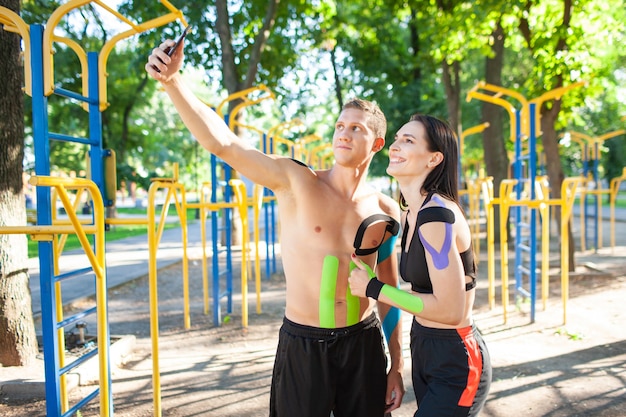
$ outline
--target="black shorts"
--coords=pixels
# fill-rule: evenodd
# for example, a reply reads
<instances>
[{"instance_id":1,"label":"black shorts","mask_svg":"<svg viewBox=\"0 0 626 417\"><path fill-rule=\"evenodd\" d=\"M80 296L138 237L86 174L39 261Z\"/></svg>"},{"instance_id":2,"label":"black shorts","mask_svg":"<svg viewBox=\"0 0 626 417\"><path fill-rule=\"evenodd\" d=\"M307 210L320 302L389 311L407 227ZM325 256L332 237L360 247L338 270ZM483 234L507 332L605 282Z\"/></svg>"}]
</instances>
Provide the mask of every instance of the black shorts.
<instances>
[{"instance_id":1,"label":"black shorts","mask_svg":"<svg viewBox=\"0 0 626 417\"><path fill-rule=\"evenodd\" d=\"M334 417L380 417L384 416L386 389L386 369L387 363L380 323L377 316L373 314L363 321L348 327L332 329L327 329L301 325L294 323L285 318L279 334L279 339L273 373L270 402L270 417L328 417L332 410Z\"/></svg>"},{"instance_id":2,"label":"black shorts","mask_svg":"<svg viewBox=\"0 0 626 417\"><path fill-rule=\"evenodd\" d=\"M492 376L492 372L489 354L481 334L474 325L459 329L440 329L423 327L413 319L411 334L412 380L418 409L414 416L443 417L456 417L477 416L485 402L489 391Z\"/></svg>"}]
</instances>

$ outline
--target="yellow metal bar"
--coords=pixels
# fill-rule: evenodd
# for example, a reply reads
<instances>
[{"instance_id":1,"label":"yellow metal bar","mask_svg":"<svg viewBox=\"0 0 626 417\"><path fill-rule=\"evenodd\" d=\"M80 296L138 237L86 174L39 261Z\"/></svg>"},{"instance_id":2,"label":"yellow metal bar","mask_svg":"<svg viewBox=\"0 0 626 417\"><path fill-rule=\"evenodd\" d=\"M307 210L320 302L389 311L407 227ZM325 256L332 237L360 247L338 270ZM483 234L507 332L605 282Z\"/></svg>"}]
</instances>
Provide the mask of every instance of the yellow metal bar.
<instances>
[{"instance_id":1,"label":"yellow metal bar","mask_svg":"<svg viewBox=\"0 0 626 417\"><path fill-rule=\"evenodd\" d=\"M500 187L500 236L501 258L501 269L502 291L503 317L505 325L508 319L509 285L508 258L507 222L509 211L509 206L515 201L510 198L514 187L517 183L517 180L509 179L501 180Z\"/></svg>"},{"instance_id":2,"label":"yellow metal bar","mask_svg":"<svg viewBox=\"0 0 626 417\"><path fill-rule=\"evenodd\" d=\"M316 169L321 168L321 159L322 159L321 155L325 154L332 150L332 145L328 143L324 143L314 147L309 153L309 157L307 161L308 165Z\"/></svg>"},{"instance_id":3,"label":"yellow metal bar","mask_svg":"<svg viewBox=\"0 0 626 417\"><path fill-rule=\"evenodd\" d=\"M572 213L572 209L577 189L582 182L582 177L565 178L561 187L561 201L562 199L561 209L561 287L563 310L563 324L566 324L567 318L567 304L569 296L569 233L568 224Z\"/></svg>"},{"instance_id":4,"label":"yellow metal bar","mask_svg":"<svg viewBox=\"0 0 626 417\"><path fill-rule=\"evenodd\" d=\"M491 96L487 94L477 92L472 90L467 95L466 101L470 101L472 97L479 100L489 102L498 105L502 107L506 110L509 115L511 125L510 132L510 140L515 142L516 138L516 134L517 120L515 114L515 109L512 104L505 100L495 96Z\"/></svg>"},{"instance_id":5,"label":"yellow metal bar","mask_svg":"<svg viewBox=\"0 0 626 417\"><path fill-rule=\"evenodd\" d=\"M109 338L107 306L107 292L105 262L104 215L104 206L102 197L96 184L89 180L81 178L65 178L41 176L33 176L29 181L30 185L54 187L65 208L69 218L75 229L71 232L76 234L92 266L96 279L97 330L99 367L100 411L101 417L107 417L110 407L109 348L108 344ZM73 204L67 193L67 189L88 189L94 204L95 245L96 249L95 254L86 237L86 233L93 228L84 227L78 219L74 210L72 210ZM57 304L57 312L62 301L58 285L55 289L58 295ZM61 393L62 401L67 409L67 393ZM61 388L66 390L65 382L61 379ZM63 353L60 358L60 363L65 362ZM58 226L48 226L48 230ZM55 271L58 272L58 265L55 265Z\"/></svg>"},{"instance_id":6,"label":"yellow metal bar","mask_svg":"<svg viewBox=\"0 0 626 417\"><path fill-rule=\"evenodd\" d=\"M158 312L158 295L157 274L156 261L157 237L155 231L155 206L156 192L158 187L158 183L152 183L149 188L148 209L148 226L149 262L149 293L150 315L150 324L153 370L152 374L153 394L153 412L155 417L160 417L162 413L160 376L159 353L159 335Z\"/></svg>"},{"instance_id":7,"label":"yellow metal bar","mask_svg":"<svg viewBox=\"0 0 626 417\"><path fill-rule=\"evenodd\" d=\"M265 147L268 151L270 148L270 140L276 136L280 136L280 132L287 131L297 127L299 128L303 128L304 124L302 120L298 118L293 119L280 123L267 130Z\"/></svg>"},{"instance_id":8,"label":"yellow metal bar","mask_svg":"<svg viewBox=\"0 0 626 417\"><path fill-rule=\"evenodd\" d=\"M109 106L107 94L107 81L108 73L106 69L109 56L114 47L119 41L154 28L162 26L172 22L178 19L182 22L184 26L188 25L181 12L176 10L171 13L159 17L140 24L134 24L126 19L122 19L133 28L114 36L104 44L98 58L100 106L100 111L104 111Z\"/></svg>"},{"instance_id":9,"label":"yellow metal bar","mask_svg":"<svg viewBox=\"0 0 626 417\"><path fill-rule=\"evenodd\" d=\"M277 144L282 144L286 146L288 151L290 155L293 154L295 155L294 149L296 145L296 143L290 140L288 140L278 136L274 136L270 138L273 142L273 149L275 149L271 152L268 151L269 154L274 154L278 155ZM270 148L265 148L268 149Z\"/></svg>"},{"instance_id":10,"label":"yellow metal bar","mask_svg":"<svg viewBox=\"0 0 626 417\"><path fill-rule=\"evenodd\" d=\"M140 24L134 23L100 0L71 0L56 9L49 18L44 30L43 55L44 89L44 94L48 97L54 90L53 42L62 39L55 36L53 31L65 15L76 9L91 3L95 3L133 28L115 36L104 45L98 57L99 75L100 110L103 111L108 107L107 98L106 80L108 75L106 71L107 60L115 44L121 40L139 33L164 25L178 19L187 27L187 23L181 12L166 0L159 1L172 12ZM84 95L88 84L88 72L84 67L82 75Z\"/></svg>"},{"instance_id":11,"label":"yellow metal bar","mask_svg":"<svg viewBox=\"0 0 626 417\"><path fill-rule=\"evenodd\" d=\"M257 103L263 100L271 98L275 98L274 93L266 86L260 83L260 85L239 91L229 95L226 99L219 103L215 110L218 115L223 118L225 114L223 107L231 101L240 99L244 101L233 110L233 114L236 114L235 109L239 111L242 106L246 106ZM247 98L248 95L258 91L262 91L266 92L270 96L265 96L254 100L251 100Z\"/></svg>"},{"instance_id":12,"label":"yellow metal bar","mask_svg":"<svg viewBox=\"0 0 626 417\"><path fill-rule=\"evenodd\" d=\"M596 141L601 142L605 141L608 139L621 135L626 133L626 130L622 129L620 129L615 131L609 132L595 138Z\"/></svg>"},{"instance_id":13,"label":"yellow metal bar","mask_svg":"<svg viewBox=\"0 0 626 417\"><path fill-rule=\"evenodd\" d=\"M614 249L616 245L615 242L615 207L620 187L622 181L626 180L626 168L623 168L622 175L619 177L613 178L610 183L610 219L611 241L611 247Z\"/></svg>"},{"instance_id":14,"label":"yellow metal bar","mask_svg":"<svg viewBox=\"0 0 626 417\"><path fill-rule=\"evenodd\" d=\"M78 58L81 66L82 90L82 94L87 97L88 93L89 77L87 55L83 48L76 42L68 38L58 36L51 34L52 38L51 42L55 42L62 43L66 44L69 48L73 50ZM86 112L90 108L88 103L82 102L81 106ZM52 92L53 86L52 86L50 92ZM44 71L44 75L48 72ZM51 80L53 81L53 77Z\"/></svg>"},{"instance_id":15,"label":"yellow metal bar","mask_svg":"<svg viewBox=\"0 0 626 417\"><path fill-rule=\"evenodd\" d=\"M205 198L210 194L211 186L211 182L203 182L200 195L201 197L200 213L201 229L201 238L203 251L202 264L203 276L204 314L208 315L210 310L209 301L208 265L207 264L206 239L206 218L207 212L206 207L209 202ZM216 256L214 253L212 256Z\"/></svg>"},{"instance_id":16,"label":"yellow metal bar","mask_svg":"<svg viewBox=\"0 0 626 417\"><path fill-rule=\"evenodd\" d=\"M106 224L113 225L146 225L149 223L147 217L145 218L108 218L105 220Z\"/></svg>"},{"instance_id":17,"label":"yellow metal bar","mask_svg":"<svg viewBox=\"0 0 626 417\"><path fill-rule=\"evenodd\" d=\"M259 103L265 100L271 99L275 99L275 94L264 85L260 85L257 90L266 91L267 95L259 97L255 99L249 99L245 100L234 107L230 114L230 119L236 120L236 115L245 107L251 106Z\"/></svg>"},{"instance_id":18,"label":"yellow metal bar","mask_svg":"<svg viewBox=\"0 0 626 417\"><path fill-rule=\"evenodd\" d=\"M529 112L527 99L518 92L499 86L494 85L481 81L469 92L467 101L469 102L470 94L482 100L490 102L504 107L509 113L511 121L511 138L513 142L517 138L515 138L517 123L514 110L515 106L500 97L503 95L510 96L519 102L521 106L520 115L520 131L522 135L529 136ZM497 94L494 95L489 95L482 93L478 93L477 89L483 89ZM513 110L512 112L508 107L510 106Z\"/></svg>"},{"instance_id":19,"label":"yellow metal bar","mask_svg":"<svg viewBox=\"0 0 626 417\"><path fill-rule=\"evenodd\" d=\"M27 95L32 96L32 86L31 63L31 52L29 26L23 21L19 15L6 7L0 6L0 23L5 31L17 33L21 36L25 50L22 53L24 61L24 91Z\"/></svg>"},{"instance_id":20,"label":"yellow metal bar","mask_svg":"<svg viewBox=\"0 0 626 417\"><path fill-rule=\"evenodd\" d=\"M499 203L499 198L496 202L493 191L493 177L486 177L481 185L483 200L486 212L487 230L487 235L486 239L488 256L488 294L489 308L493 309L495 305L495 258L494 215L494 205Z\"/></svg>"},{"instance_id":21,"label":"yellow metal bar","mask_svg":"<svg viewBox=\"0 0 626 417\"><path fill-rule=\"evenodd\" d=\"M188 273L187 240L187 224L185 198L185 192L182 184L172 180L162 181L158 180L151 183L148 195L148 233L149 257L150 322L153 364L153 393L154 415L161 416L162 411L159 354L158 294L158 282L156 262L158 247L167 217L170 201L173 200L179 216L181 224L183 249L183 285L184 307L184 324L186 329L190 328L189 308ZM161 187L168 190L161 212L160 220L157 229L156 220L156 193ZM175 165L174 172L175 178L179 174ZM179 201L179 194L175 191L180 191L181 198Z\"/></svg>"},{"instance_id":22,"label":"yellow metal bar","mask_svg":"<svg viewBox=\"0 0 626 417\"><path fill-rule=\"evenodd\" d=\"M54 30L64 16L72 10L83 6L91 2L91 0L71 0L66 3L58 7L51 15L46 23L43 35L43 65L44 87L44 95L48 96L52 94L54 90L54 79L53 56L53 51L52 44L54 40ZM85 72L82 77L88 77Z\"/></svg>"},{"instance_id":23,"label":"yellow metal bar","mask_svg":"<svg viewBox=\"0 0 626 417\"><path fill-rule=\"evenodd\" d=\"M174 194L176 204L175 206L177 210L181 225L181 237L183 248L183 261L182 265L183 273L184 314L184 319L185 329L191 329L190 318L189 282L188 259L188 246L187 208L185 204L186 198L185 188L183 184L178 183L177 185L180 193L180 200L178 194Z\"/></svg>"},{"instance_id":24,"label":"yellow metal bar","mask_svg":"<svg viewBox=\"0 0 626 417\"><path fill-rule=\"evenodd\" d=\"M248 244L249 237L248 236L248 221L247 204L246 187L242 180L238 179L231 179L229 183L233 189L238 205L242 227L241 257L242 261L241 270L241 285L242 307L242 326L246 329L248 326L248 287L247 278L248 262L247 258Z\"/></svg>"},{"instance_id":25,"label":"yellow metal bar","mask_svg":"<svg viewBox=\"0 0 626 417\"><path fill-rule=\"evenodd\" d=\"M253 200L252 200L254 220L254 236L255 258L255 288L256 292L257 308L256 307L257 314L261 314L262 310L261 305L261 267L259 246L260 212L263 202L263 187L255 183L253 187Z\"/></svg>"},{"instance_id":26,"label":"yellow metal bar","mask_svg":"<svg viewBox=\"0 0 626 417\"><path fill-rule=\"evenodd\" d=\"M590 156L590 148L588 147L586 142L591 142L594 140L587 135L577 132L572 131L568 132L570 140L575 142L580 145L584 160L589 160ZM561 133L560 137L564 137L566 135Z\"/></svg>"},{"instance_id":27,"label":"yellow metal bar","mask_svg":"<svg viewBox=\"0 0 626 417\"><path fill-rule=\"evenodd\" d=\"M464 150L464 142L466 137L470 135L480 133L490 126L490 122L484 122L484 123L471 127L462 131L459 140L459 146L460 154L462 157Z\"/></svg>"},{"instance_id":28,"label":"yellow metal bar","mask_svg":"<svg viewBox=\"0 0 626 417\"><path fill-rule=\"evenodd\" d=\"M586 81L580 81L567 86L556 88L547 92L536 98L530 100L528 103L532 103L536 104L535 111L535 116L537 121L541 120L541 106L543 102L548 101L554 99L559 99L566 93L571 90L588 84ZM541 136L541 124L536 122L535 136Z\"/></svg>"},{"instance_id":29,"label":"yellow metal bar","mask_svg":"<svg viewBox=\"0 0 626 417\"><path fill-rule=\"evenodd\" d=\"M0 234L26 234L35 237L38 235L51 236L55 234L74 234L75 230L72 226L51 225L47 226L41 225L33 225L29 226L6 226L0 227ZM82 228L86 233L91 234L96 233L97 227L95 226L83 225ZM35 239L46 241L51 240L51 238L45 238L43 239Z\"/></svg>"},{"instance_id":30,"label":"yellow metal bar","mask_svg":"<svg viewBox=\"0 0 626 417\"><path fill-rule=\"evenodd\" d=\"M542 306L544 312L547 308L547 302L549 295L549 242L550 236L549 232L550 218L550 206L546 203L549 199L549 183L547 177L542 177L536 179L536 186L538 199L542 201L542 203L539 208L539 211L541 219L541 246L542 250L541 267L541 284Z\"/></svg>"}]
</instances>

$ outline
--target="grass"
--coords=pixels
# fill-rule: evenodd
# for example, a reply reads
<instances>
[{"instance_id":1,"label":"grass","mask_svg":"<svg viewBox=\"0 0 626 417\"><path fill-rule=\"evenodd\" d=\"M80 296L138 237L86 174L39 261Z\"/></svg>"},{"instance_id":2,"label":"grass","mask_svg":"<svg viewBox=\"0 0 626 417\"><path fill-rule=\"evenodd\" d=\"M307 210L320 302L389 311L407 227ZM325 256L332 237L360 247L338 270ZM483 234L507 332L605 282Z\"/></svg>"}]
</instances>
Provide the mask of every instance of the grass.
<instances>
[{"instance_id":1,"label":"grass","mask_svg":"<svg viewBox=\"0 0 626 417\"><path fill-rule=\"evenodd\" d=\"M147 208L142 208L127 207L123 208L117 208L118 216L127 215L138 215L147 216ZM179 217L175 207L171 206L168 211L168 217ZM187 209L187 218L191 219L195 218L195 213L196 209ZM160 214L160 210L157 210L156 216L158 217Z\"/></svg>"},{"instance_id":2,"label":"grass","mask_svg":"<svg viewBox=\"0 0 626 417\"><path fill-rule=\"evenodd\" d=\"M105 236L106 241L113 241L120 240L125 238L143 235L147 235L147 225L116 225L110 227ZM144 208L117 208L118 216L129 215L127 214L147 216L147 210ZM64 248L64 251L83 248L75 234L68 235ZM38 242L33 240L28 236L28 258L38 257ZM180 222L167 222L163 229L170 229L180 226ZM187 214L187 220L195 219L195 209L188 209ZM178 217L175 208L171 208L168 212L168 217L174 216ZM157 221L159 214L157 213Z\"/></svg>"},{"instance_id":3,"label":"grass","mask_svg":"<svg viewBox=\"0 0 626 417\"><path fill-rule=\"evenodd\" d=\"M615 208L626 208L626 192L618 192L615 203ZM596 198L601 197L593 194L587 194L587 203L592 205L596 205ZM601 195L602 201L602 205L605 207L610 207L610 203L609 199L608 194ZM576 205L580 205L580 197L576 197L574 204Z\"/></svg>"}]
</instances>

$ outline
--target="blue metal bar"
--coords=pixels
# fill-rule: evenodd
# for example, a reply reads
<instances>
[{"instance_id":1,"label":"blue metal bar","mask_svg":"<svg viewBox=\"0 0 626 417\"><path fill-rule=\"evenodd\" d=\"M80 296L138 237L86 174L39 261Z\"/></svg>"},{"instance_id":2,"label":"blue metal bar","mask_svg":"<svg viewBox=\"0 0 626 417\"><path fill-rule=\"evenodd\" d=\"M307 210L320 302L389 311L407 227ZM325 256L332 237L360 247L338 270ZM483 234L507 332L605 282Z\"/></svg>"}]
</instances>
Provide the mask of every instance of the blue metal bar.
<instances>
[{"instance_id":1,"label":"blue metal bar","mask_svg":"<svg viewBox=\"0 0 626 417\"><path fill-rule=\"evenodd\" d=\"M88 94L89 132L92 145L90 147L90 156L91 180L98 186L105 207L111 206L115 203L107 199L104 171L104 157L110 155L109 151L103 149L103 137L102 116L99 105L100 101L99 75L99 57L97 52L89 52L87 55L89 76L88 81ZM105 350L106 357L110 358L109 352L110 348L110 337L108 311L108 299L106 291L102 294L104 305L97 305L100 309L104 308L106 313L104 323L98 323L106 326L103 332L105 340L98 340L98 346L102 346ZM110 409L104 410L107 415L113 415L113 401L111 371L110 359L106 364L105 369L106 374L108 396L107 403ZM106 259L103 267L105 271L103 278L106 286ZM101 374L99 378L104 378Z\"/></svg>"},{"instance_id":2,"label":"blue metal bar","mask_svg":"<svg viewBox=\"0 0 626 417\"><path fill-rule=\"evenodd\" d=\"M227 313L233 313L233 303L232 298L233 292L232 243L232 229L233 225L232 223L234 210L231 208L226 208L225 213L225 227L226 249L226 280L227 302ZM229 203L232 202L233 196L232 188L229 183L232 176L232 169L228 164L224 163L223 166L225 179L224 200ZM242 251L245 250L242 246Z\"/></svg>"},{"instance_id":3,"label":"blue metal bar","mask_svg":"<svg viewBox=\"0 0 626 417\"><path fill-rule=\"evenodd\" d=\"M70 371L84 363L88 360L94 357L98 354L98 350L99 349L95 348L94 349L82 355L72 362L64 367L60 369L60 374L64 374Z\"/></svg>"},{"instance_id":4,"label":"blue metal bar","mask_svg":"<svg viewBox=\"0 0 626 417\"><path fill-rule=\"evenodd\" d=\"M80 137L76 137L59 133L49 132L49 138L52 140L56 140L60 141L78 143L85 144L89 145L94 143L88 138Z\"/></svg>"},{"instance_id":5,"label":"blue metal bar","mask_svg":"<svg viewBox=\"0 0 626 417\"><path fill-rule=\"evenodd\" d=\"M72 416L77 413L78 409L79 410L92 400L98 396L100 389L98 387L84 398L78 402L65 413L61 415L63 416L61 417L68 417ZM107 414L111 416L114 414Z\"/></svg>"},{"instance_id":6,"label":"blue metal bar","mask_svg":"<svg viewBox=\"0 0 626 417\"><path fill-rule=\"evenodd\" d=\"M524 185L523 180L524 176L522 158L522 142L521 119L520 109L515 112L516 124L516 138L514 146L515 155L513 164L514 168L514 177L517 181L515 187L516 197L517 201L521 199ZM516 287L517 288L522 286L522 277L519 268L521 264L522 260L521 254L519 248L521 242L522 230L522 206L516 205L512 211L515 217L515 268L514 266Z\"/></svg>"},{"instance_id":7,"label":"blue metal bar","mask_svg":"<svg viewBox=\"0 0 626 417\"><path fill-rule=\"evenodd\" d=\"M56 86L54 88L54 93L60 96L75 99L82 102L87 102L89 101L89 97L83 95L63 88Z\"/></svg>"},{"instance_id":8,"label":"blue metal bar","mask_svg":"<svg viewBox=\"0 0 626 417\"><path fill-rule=\"evenodd\" d=\"M525 288L521 287L517 287L516 290L518 292L524 296L524 297L529 298L530 298L530 294Z\"/></svg>"},{"instance_id":9,"label":"blue metal bar","mask_svg":"<svg viewBox=\"0 0 626 417\"><path fill-rule=\"evenodd\" d=\"M107 198L105 182L104 162L105 158L111 154L108 150L103 149L102 116L99 107L99 89L98 58L98 54L94 52L88 52L89 81L89 106L89 132L92 145L89 150L90 157L91 177L92 181L97 185L104 200L104 206L109 207L115 203Z\"/></svg>"},{"instance_id":10,"label":"blue metal bar","mask_svg":"<svg viewBox=\"0 0 626 417\"><path fill-rule=\"evenodd\" d=\"M213 308L213 318L214 326L220 326L221 322L220 295L219 274L219 254L220 252L218 244L220 240L218 226L218 213L215 209L211 211L212 258L212 286ZM210 201L213 203L217 202L217 159L215 155L211 154L211 196Z\"/></svg>"},{"instance_id":11,"label":"blue metal bar","mask_svg":"<svg viewBox=\"0 0 626 417\"><path fill-rule=\"evenodd\" d=\"M530 270L529 275L531 299L531 322L535 322L536 292L537 277L536 270L536 254L537 240L536 231L537 209L531 207L530 232L530 245L531 249L530 256ZM536 179L536 165L537 161L536 148L536 121L535 116L536 112L536 103L529 103L529 113L530 117L529 124L530 133L529 140L529 165L530 199L535 201L536 197L535 183ZM542 220L547 222L547 219Z\"/></svg>"},{"instance_id":12,"label":"blue metal bar","mask_svg":"<svg viewBox=\"0 0 626 417\"><path fill-rule=\"evenodd\" d=\"M44 351L44 365L46 408L46 415L52 417L61 415L60 387L56 380L59 368L58 339L56 328L56 315L55 311L56 299L52 277L54 269L52 241L39 241L39 250L41 305L42 316L41 320ZM32 101L34 150L35 154L35 174L41 176L50 176L50 149L48 131L48 125L47 98L44 93L43 68L43 25L30 25L31 49ZM37 187L37 223L41 225L51 225L51 193L49 187Z\"/></svg>"},{"instance_id":13,"label":"blue metal bar","mask_svg":"<svg viewBox=\"0 0 626 417\"><path fill-rule=\"evenodd\" d=\"M60 274L55 277L54 276L55 281L62 281L66 279L74 277L88 273L93 271L93 268L90 266L84 268L67 272L66 273Z\"/></svg>"},{"instance_id":14,"label":"blue metal bar","mask_svg":"<svg viewBox=\"0 0 626 417\"><path fill-rule=\"evenodd\" d=\"M91 315L97 312L97 307L92 307L92 308L84 310L69 317L64 320L57 323L57 328L63 328L70 325L75 322L76 322L81 319Z\"/></svg>"}]
</instances>

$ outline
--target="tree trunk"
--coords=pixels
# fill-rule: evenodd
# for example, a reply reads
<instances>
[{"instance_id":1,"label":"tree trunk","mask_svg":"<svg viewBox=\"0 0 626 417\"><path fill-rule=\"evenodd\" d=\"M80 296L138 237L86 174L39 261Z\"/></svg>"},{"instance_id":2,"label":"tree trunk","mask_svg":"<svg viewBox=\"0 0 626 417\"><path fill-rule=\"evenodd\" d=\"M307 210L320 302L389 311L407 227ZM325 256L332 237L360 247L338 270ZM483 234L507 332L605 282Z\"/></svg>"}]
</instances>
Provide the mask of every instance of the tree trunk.
<instances>
[{"instance_id":1,"label":"tree trunk","mask_svg":"<svg viewBox=\"0 0 626 417\"><path fill-rule=\"evenodd\" d=\"M499 197L499 187L501 182L509 177L509 161L505 145L505 141L510 137L503 137L501 132L504 132L503 120L504 108L484 101L482 107L482 116L483 122L488 122L490 127L483 131L483 139L484 157L487 175L493 177L494 197ZM493 43L492 45L493 57L487 57L485 64L485 78L487 84L502 86L501 76L503 66L505 34L499 21L492 34ZM500 223L499 210L494 210L494 224L498 225ZM495 227L495 235L494 238L497 243L500 239L500 227Z\"/></svg>"},{"instance_id":2,"label":"tree trunk","mask_svg":"<svg viewBox=\"0 0 626 417\"><path fill-rule=\"evenodd\" d=\"M0 227L26 225L26 215L23 177L24 138L23 69L20 58L20 36L0 29L0 73L3 79L0 85ZM38 353L36 334L33 320L27 261L27 242L25 234L0 234L0 363L4 366L23 366L33 361ZM19 14L19 0L0 0L0 4Z\"/></svg>"},{"instance_id":3,"label":"tree trunk","mask_svg":"<svg viewBox=\"0 0 626 417\"><path fill-rule=\"evenodd\" d=\"M262 27L258 30L247 63L247 70L242 69L243 63L238 65L233 47L228 4L227 0L216 0L216 30L220 40L223 84L230 95L252 87L256 81L258 71L263 51L273 28L280 0L268 0ZM232 245L242 244L242 237L241 222L238 211L234 210L232 229ZM236 105L241 101L230 101L229 106L229 114ZM233 170L231 178L237 178L238 174ZM239 118L242 114L237 114L234 118ZM225 243L223 236L221 241ZM241 77L245 72L245 77Z\"/></svg>"},{"instance_id":4,"label":"tree trunk","mask_svg":"<svg viewBox=\"0 0 626 417\"><path fill-rule=\"evenodd\" d=\"M444 60L442 64L444 84L444 86L446 93L446 100L448 115L448 120L451 126L456 132L458 137L460 138L462 133L461 118L461 110L460 101L461 93L460 70L460 64L457 60L451 64Z\"/></svg>"},{"instance_id":5,"label":"tree trunk","mask_svg":"<svg viewBox=\"0 0 626 417\"><path fill-rule=\"evenodd\" d=\"M541 123L542 135L541 137L545 154L546 166L550 188L550 198L561 199L561 188L564 178L564 174L561 162L559 150L559 141L557 133L554 127L560 111L561 105L560 100L554 100L550 108L544 105L541 110ZM575 270L576 266L575 259L575 242L572 231L572 224L571 219L568 223L569 251L569 266L570 272ZM561 212L559 206L554 206L554 218L559 227L561 222ZM560 234L560 226L558 230Z\"/></svg>"}]
</instances>

